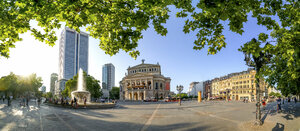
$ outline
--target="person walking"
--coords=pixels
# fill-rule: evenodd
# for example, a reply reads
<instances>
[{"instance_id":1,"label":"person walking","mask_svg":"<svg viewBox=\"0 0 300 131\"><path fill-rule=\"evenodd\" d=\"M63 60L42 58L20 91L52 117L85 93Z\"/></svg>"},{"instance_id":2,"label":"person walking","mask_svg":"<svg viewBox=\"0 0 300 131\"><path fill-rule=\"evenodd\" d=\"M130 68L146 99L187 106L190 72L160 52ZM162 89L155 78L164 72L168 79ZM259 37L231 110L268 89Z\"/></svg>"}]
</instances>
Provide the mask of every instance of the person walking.
<instances>
[{"instance_id":1,"label":"person walking","mask_svg":"<svg viewBox=\"0 0 300 131\"><path fill-rule=\"evenodd\" d=\"M281 99L282 98L278 97L277 102L277 112L281 111Z\"/></svg>"},{"instance_id":2,"label":"person walking","mask_svg":"<svg viewBox=\"0 0 300 131\"><path fill-rule=\"evenodd\" d=\"M26 100L26 105L28 108L29 104L29 97L27 97Z\"/></svg>"}]
</instances>

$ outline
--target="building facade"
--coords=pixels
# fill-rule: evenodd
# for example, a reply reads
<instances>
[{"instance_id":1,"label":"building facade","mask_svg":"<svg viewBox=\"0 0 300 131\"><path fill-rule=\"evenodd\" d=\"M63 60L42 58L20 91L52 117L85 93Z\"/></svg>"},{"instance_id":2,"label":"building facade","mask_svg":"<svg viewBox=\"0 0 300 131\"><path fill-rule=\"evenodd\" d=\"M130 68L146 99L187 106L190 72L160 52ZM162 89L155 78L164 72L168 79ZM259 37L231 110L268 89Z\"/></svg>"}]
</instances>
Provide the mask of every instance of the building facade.
<instances>
[{"instance_id":1,"label":"building facade","mask_svg":"<svg viewBox=\"0 0 300 131\"><path fill-rule=\"evenodd\" d=\"M87 33L81 32L79 33L74 30L70 29L66 27L62 32L59 44L59 67L58 82L64 82L64 83L59 83L57 84L58 86L56 90L60 91L64 90L65 85L65 81L70 79L77 74L80 68L84 71L88 73L88 56L89 40L89 36Z\"/></svg>"},{"instance_id":2,"label":"building facade","mask_svg":"<svg viewBox=\"0 0 300 131\"><path fill-rule=\"evenodd\" d=\"M110 91L112 88L113 87L115 86L115 68L113 64L109 63L104 65L103 64L102 71L102 89L106 89Z\"/></svg>"},{"instance_id":3,"label":"building facade","mask_svg":"<svg viewBox=\"0 0 300 131\"><path fill-rule=\"evenodd\" d=\"M198 92L201 91L201 97L203 97L204 91L203 93L204 86L204 82L194 82L190 83L190 86L187 93L188 96L198 96Z\"/></svg>"},{"instance_id":4,"label":"building facade","mask_svg":"<svg viewBox=\"0 0 300 131\"><path fill-rule=\"evenodd\" d=\"M57 73L53 73L51 74L50 83L50 92L53 94L55 94L55 83L58 79L58 74Z\"/></svg>"},{"instance_id":5,"label":"building facade","mask_svg":"<svg viewBox=\"0 0 300 131\"><path fill-rule=\"evenodd\" d=\"M126 70L128 71L124 78L120 82L120 99L123 100L139 100L158 99L162 99L168 97L169 97L170 89L170 83L171 79L168 77L164 77L161 73L161 68L159 64L145 64L143 59L141 64L137 65L133 67L130 67Z\"/></svg>"},{"instance_id":6,"label":"building facade","mask_svg":"<svg viewBox=\"0 0 300 131\"><path fill-rule=\"evenodd\" d=\"M222 77L213 79L212 82L212 88L211 86L212 92L212 97L219 98L229 99L234 100L240 100L247 99L255 102L257 93L256 92L256 88L255 77L256 71L252 69L248 69L247 71L244 71L236 73L232 73ZM262 80L260 80L260 92L262 97L263 95L264 94L268 94L268 85Z\"/></svg>"},{"instance_id":7,"label":"building facade","mask_svg":"<svg viewBox=\"0 0 300 131\"><path fill-rule=\"evenodd\" d=\"M204 98L209 100L209 99L212 95L211 87L212 85L212 81L210 80L206 80L208 81L203 82L204 87L203 92Z\"/></svg>"}]
</instances>

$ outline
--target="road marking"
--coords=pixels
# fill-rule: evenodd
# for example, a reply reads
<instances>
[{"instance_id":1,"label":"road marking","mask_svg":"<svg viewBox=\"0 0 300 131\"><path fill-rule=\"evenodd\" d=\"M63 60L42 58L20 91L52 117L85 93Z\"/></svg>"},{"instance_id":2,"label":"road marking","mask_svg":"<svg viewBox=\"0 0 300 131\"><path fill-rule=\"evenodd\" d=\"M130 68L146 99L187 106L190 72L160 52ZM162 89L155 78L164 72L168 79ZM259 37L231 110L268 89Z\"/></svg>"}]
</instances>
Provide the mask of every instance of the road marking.
<instances>
[{"instance_id":1,"label":"road marking","mask_svg":"<svg viewBox=\"0 0 300 131\"><path fill-rule=\"evenodd\" d=\"M65 125L71 130L74 131L76 130L73 128L71 127L73 126L71 126L66 122L58 115L53 111L53 108L52 111L57 118Z\"/></svg>"},{"instance_id":2,"label":"road marking","mask_svg":"<svg viewBox=\"0 0 300 131\"><path fill-rule=\"evenodd\" d=\"M218 115L209 114L202 112L191 108L187 108L195 112L197 112L201 114L211 116L209 117L214 117L215 118L224 120L233 122L234 123L240 123L237 121L233 120L221 117L217 116Z\"/></svg>"},{"instance_id":3,"label":"road marking","mask_svg":"<svg viewBox=\"0 0 300 131\"><path fill-rule=\"evenodd\" d=\"M153 112L151 116L145 124L141 130L141 131L145 131L151 124L152 121L156 114L156 113L158 110L160 106L160 103L156 108L154 112Z\"/></svg>"}]
</instances>

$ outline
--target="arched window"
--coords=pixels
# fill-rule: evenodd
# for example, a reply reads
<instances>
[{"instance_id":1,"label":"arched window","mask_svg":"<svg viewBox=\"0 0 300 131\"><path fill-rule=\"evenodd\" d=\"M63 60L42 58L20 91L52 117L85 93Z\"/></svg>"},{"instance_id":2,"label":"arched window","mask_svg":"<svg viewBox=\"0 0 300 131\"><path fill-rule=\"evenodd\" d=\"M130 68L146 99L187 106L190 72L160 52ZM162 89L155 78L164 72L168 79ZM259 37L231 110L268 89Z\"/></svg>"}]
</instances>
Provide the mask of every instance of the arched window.
<instances>
[{"instance_id":1,"label":"arched window","mask_svg":"<svg viewBox=\"0 0 300 131\"><path fill-rule=\"evenodd\" d=\"M155 89L158 89L158 83L156 81L155 85L156 83Z\"/></svg>"}]
</instances>

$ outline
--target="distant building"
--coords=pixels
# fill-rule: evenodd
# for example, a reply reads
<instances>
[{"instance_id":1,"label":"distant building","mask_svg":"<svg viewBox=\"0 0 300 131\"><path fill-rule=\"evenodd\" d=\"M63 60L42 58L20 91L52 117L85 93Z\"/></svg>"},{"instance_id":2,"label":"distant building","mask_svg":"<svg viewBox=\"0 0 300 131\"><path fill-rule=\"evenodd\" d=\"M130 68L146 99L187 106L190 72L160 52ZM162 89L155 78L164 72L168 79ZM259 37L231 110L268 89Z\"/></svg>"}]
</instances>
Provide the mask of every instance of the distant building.
<instances>
[{"instance_id":1,"label":"distant building","mask_svg":"<svg viewBox=\"0 0 300 131\"><path fill-rule=\"evenodd\" d=\"M55 94L55 81L59 80L58 79L58 74L57 73L53 73L51 74L50 83L50 92L53 94Z\"/></svg>"},{"instance_id":2,"label":"distant building","mask_svg":"<svg viewBox=\"0 0 300 131\"><path fill-rule=\"evenodd\" d=\"M102 89L106 89L110 91L112 88L113 87L115 86L115 68L113 64L112 63L108 63L108 64L103 65L102 70Z\"/></svg>"},{"instance_id":3,"label":"distant building","mask_svg":"<svg viewBox=\"0 0 300 131\"><path fill-rule=\"evenodd\" d=\"M161 73L161 68L159 64L145 64L143 59L141 64L137 65L133 67L129 67L127 70L128 72L128 76L127 73L120 83L120 99L123 100L137 100L156 99L162 99L168 97L170 92L170 83L171 79L168 77L164 77Z\"/></svg>"},{"instance_id":4,"label":"distant building","mask_svg":"<svg viewBox=\"0 0 300 131\"><path fill-rule=\"evenodd\" d=\"M203 96L204 98L209 100L209 99L212 95L211 89L212 83L212 81L210 80L206 80L208 81L204 81L203 85L204 87L203 92Z\"/></svg>"},{"instance_id":5,"label":"distant building","mask_svg":"<svg viewBox=\"0 0 300 131\"><path fill-rule=\"evenodd\" d=\"M59 67L58 82L63 82L57 84L58 86L56 90L57 91L61 92L65 87L65 81L70 79L77 74L80 68L84 71L88 73L88 55L89 39L89 35L86 33L82 32L78 33L74 30L64 27L66 28L62 31L60 40L59 45ZM55 94L61 94L59 93L55 92L57 93Z\"/></svg>"},{"instance_id":6,"label":"distant building","mask_svg":"<svg viewBox=\"0 0 300 131\"><path fill-rule=\"evenodd\" d=\"M40 87L40 91L42 91L42 93L46 93L46 86L42 85L44 86Z\"/></svg>"},{"instance_id":7,"label":"distant building","mask_svg":"<svg viewBox=\"0 0 300 131\"><path fill-rule=\"evenodd\" d=\"M245 99L252 100L252 101L256 100L256 94L257 96L255 78L256 71L252 69L248 69L247 71L244 71L236 73L232 73L222 77L213 79L212 82L212 88L211 86L212 92L212 96L214 97L221 98L226 99L224 98L229 98L233 100L241 100ZM263 94L269 94L268 88L269 88L267 84L264 80L260 80L260 95L263 96Z\"/></svg>"},{"instance_id":8,"label":"distant building","mask_svg":"<svg viewBox=\"0 0 300 131\"><path fill-rule=\"evenodd\" d=\"M188 96L198 96L198 92L201 91L201 97L205 97L202 95L204 94L203 91L204 83L202 82L193 82L189 84L191 85L190 86L187 93Z\"/></svg>"}]
</instances>

